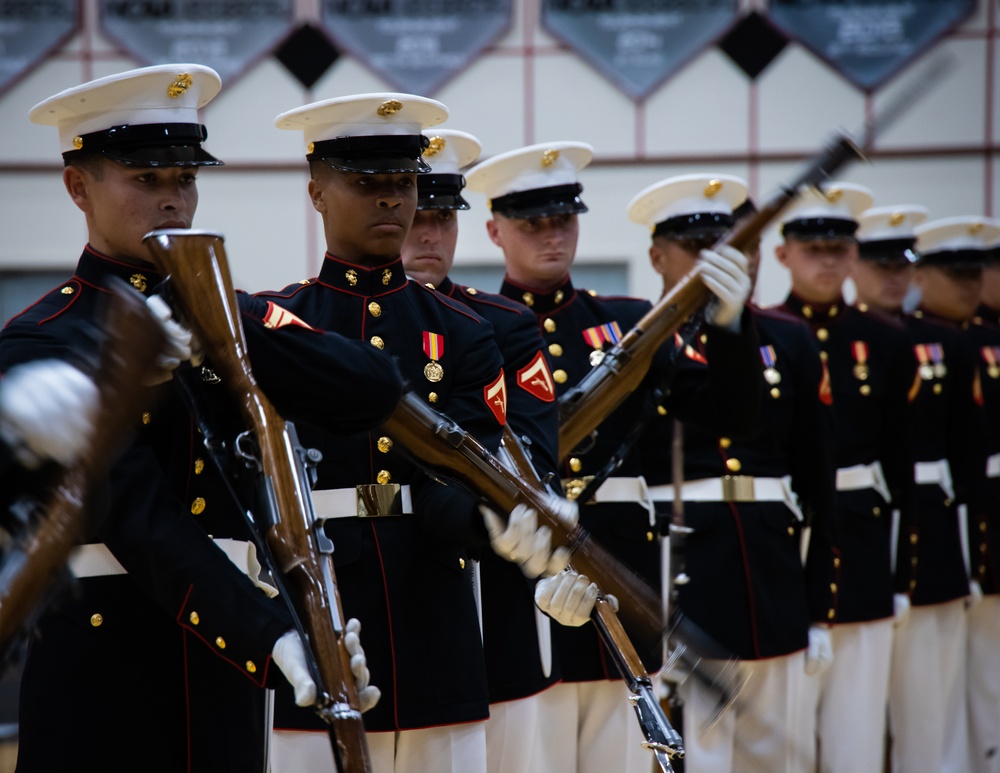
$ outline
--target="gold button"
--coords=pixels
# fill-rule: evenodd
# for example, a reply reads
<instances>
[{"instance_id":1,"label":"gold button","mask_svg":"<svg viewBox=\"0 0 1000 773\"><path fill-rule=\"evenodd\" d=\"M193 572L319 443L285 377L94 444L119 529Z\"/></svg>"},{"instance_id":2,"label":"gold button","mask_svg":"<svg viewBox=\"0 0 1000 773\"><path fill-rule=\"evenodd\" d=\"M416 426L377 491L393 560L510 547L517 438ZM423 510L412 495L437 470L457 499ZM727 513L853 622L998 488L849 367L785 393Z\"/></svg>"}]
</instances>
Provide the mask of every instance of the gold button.
<instances>
[{"instance_id":1,"label":"gold button","mask_svg":"<svg viewBox=\"0 0 1000 773\"><path fill-rule=\"evenodd\" d=\"M985 567L984 565L980 565L978 569L978 573L982 576L985 572Z\"/></svg>"},{"instance_id":2,"label":"gold button","mask_svg":"<svg viewBox=\"0 0 1000 773\"><path fill-rule=\"evenodd\" d=\"M726 460L726 466L728 470L732 472L736 472L740 471L742 466L739 460L735 458L731 458Z\"/></svg>"},{"instance_id":3,"label":"gold button","mask_svg":"<svg viewBox=\"0 0 1000 773\"><path fill-rule=\"evenodd\" d=\"M439 398L437 393L435 392L430 392L428 396L428 401L431 403L437 403Z\"/></svg>"},{"instance_id":4,"label":"gold button","mask_svg":"<svg viewBox=\"0 0 1000 773\"><path fill-rule=\"evenodd\" d=\"M794 536L795 532L794 527L790 526L787 528L787 532L789 536Z\"/></svg>"},{"instance_id":5,"label":"gold button","mask_svg":"<svg viewBox=\"0 0 1000 773\"><path fill-rule=\"evenodd\" d=\"M200 458L196 458L194 465L194 471L195 475L199 475L203 472L204 468L204 460Z\"/></svg>"},{"instance_id":6,"label":"gold button","mask_svg":"<svg viewBox=\"0 0 1000 773\"><path fill-rule=\"evenodd\" d=\"M707 334L702 333L700 337L700 341L703 345L707 344L708 340L708 338Z\"/></svg>"},{"instance_id":7,"label":"gold button","mask_svg":"<svg viewBox=\"0 0 1000 773\"><path fill-rule=\"evenodd\" d=\"M827 615L828 619L833 620L835 617L835 610L833 609L829 609Z\"/></svg>"},{"instance_id":8,"label":"gold button","mask_svg":"<svg viewBox=\"0 0 1000 773\"><path fill-rule=\"evenodd\" d=\"M859 391L861 395L868 396L871 392L871 386L867 384L864 384L859 387Z\"/></svg>"},{"instance_id":9,"label":"gold button","mask_svg":"<svg viewBox=\"0 0 1000 773\"><path fill-rule=\"evenodd\" d=\"M472 296L476 296L478 294L478 290L475 288L470 287L466 288L466 293Z\"/></svg>"},{"instance_id":10,"label":"gold button","mask_svg":"<svg viewBox=\"0 0 1000 773\"><path fill-rule=\"evenodd\" d=\"M201 497L197 497L192 503L190 509L192 514L196 515L200 515L206 508L206 503L205 499Z\"/></svg>"},{"instance_id":11,"label":"gold button","mask_svg":"<svg viewBox=\"0 0 1000 773\"><path fill-rule=\"evenodd\" d=\"M836 593L838 592L838 588L836 583L831 583L830 585L830 589L832 593Z\"/></svg>"},{"instance_id":12,"label":"gold button","mask_svg":"<svg viewBox=\"0 0 1000 773\"><path fill-rule=\"evenodd\" d=\"M380 452L384 453L388 453L393 447L393 443L391 439L385 436L383 436L378 439L377 443L377 447Z\"/></svg>"},{"instance_id":13,"label":"gold button","mask_svg":"<svg viewBox=\"0 0 1000 773\"><path fill-rule=\"evenodd\" d=\"M251 659L246 662L246 670L252 674L256 672L257 668L255 664Z\"/></svg>"},{"instance_id":14,"label":"gold button","mask_svg":"<svg viewBox=\"0 0 1000 773\"><path fill-rule=\"evenodd\" d=\"M563 301L564 297L564 292L561 290L557 290L555 294L553 299L555 304L559 304Z\"/></svg>"},{"instance_id":15,"label":"gold button","mask_svg":"<svg viewBox=\"0 0 1000 773\"><path fill-rule=\"evenodd\" d=\"M916 533L912 533L909 538L910 544L915 545L918 543L918 536Z\"/></svg>"},{"instance_id":16,"label":"gold button","mask_svg":"<svg viewBox=\"0 0 1000 773\"><path fill-rule=\"evenodd\" d=\"M385 470L380 470L377 475L376 479L379 484L386 484L390 483L391 479L391 473Z\"/></svg>"},{"instance_id":17,"label":"gold button","mask_svg":"<svg viewBox=\"0 0 1000 773\"><path fill-rule=\"evenodd\" d=\"M820 351L819 355L822 362L823 360L824 362L828 360L828 353L825 351Z\"/></svg>"},{"instance_id":18,"label":"gold button","mask_svg":"<svg viewBox=\"0 0 1000 773\"><path fill-rule=\"evenodd\" d=\"M831 317L835 317L839 312L839 307L835 305L829 309L828 316Z\"/></svg>"},{"instance_id":19,"label":"gold button","mask_svg":"<svg viewBox=\"0 0 1000 773\"><path fill-rule=\"evenodd\" d=\"M911 565L915 567L918 563L918 558L915 556L911 558Z\"/></svg>"},{"instance_id":20,"label":"gold button","mask_svg":"<svg viewBox=\"0 0 1000 773\"><path fill-rule=\"evenodd\" d=\"M980 552L985 554L987 551L987 544L983 543L979 545Z\"/></svg>"},{"instance_id":21,"label":"gold button","mask_svg":"<svg viewBox=\"0 0 1000 773\"><path fill-rule=\"evenodd\" d=\"M370 340L370 344L381 350L384 348L384 342L382 338L378 336L373 336Z\"/></svg>"},{"instance_id":22,"label":"gold button","mask_svg":"<svg viewBox=\"0 0 1000 773\"><path fill-rule=\"evenodd\" d=\"M150 425L152 418L150 412L143 412L141 419L143 425Z\"/></svg>"},{"instance_id":23,"label":"gold button","mask_svg":"<svg viewBox=\"0 0 1000 773\"><path fill-rule=\"evenodd\" d=\"M917 584L915 580L911 580L909 584L909 588L911 591L915 589Z\"/></svg>"},{"instance_id":24,"label":"gold button","mask_svg":"<svg viewBox=\"0 0 1000 773\"><path fill-rule=\"evenodd\" d=\"M667 410L663 405L659 405L658 407L657 405L657 412L660 416L664 416L667 415Z\"/></svg>"},{"instance_id":25,"label":"gold button","mask_svg":"<svg viewBox=\"0 0 1000 773\"><path fill-rule=\"evenodd\" d=\"M62 288L61 293L65 295L70 295L74 293L75 292L74 288L70 286L67 286Z\"/></svg>"},{"instance_id":26,"label":"gold button","mask_svg":"<svg viewBox=\"0 0 1000 773\"><path fill-rule=\"evenodd\" d=\"M949 507L950 507L953 501L952 498L945 498L944 502L944 506Z\"/></svg>"},{"instance_id":27,"label":"gold button","mask_svg":"<svg viewBox=\"0 0 1000 773\"><path fill-rule=\"evenodd\" d=\"M103 622L103 617L100 613L96 613L91 616L90 620L90 624L94 627L100 627Z\"/></svg>"},{"instance_id":28,"label":"gold button","mask_svg":"<svg viewBox=\"0 0 1000 773\"><path fill-rule=\"evenodd\" d=\"M562 356L563 352L563 347L557 343L553 343L548 346L548 350L551 355L555 357Z\"/></svg>"},{"instance_id":29,"label":"gold button","mask_svg":"<svg viewBox=\"0 0 1000 773\"><path fill-rule=\"evenodd\" d=\"M557 327L555 322L552 318L548 318L544 320L543 325L545 331L551 333L556 331Z\"/></svg>"},{"instance_id":30,"label":"gold button","mask_svg":"<svg viewBox=\"0 0 1000 773\"><path fill-rule=\"evenodd\" d=\"M986 522L982 521L979 524L979 530L982 532L986 532L987 528L987 526Z\"/></svg>"},{"instance_id":31,"label":"gold button","mask_svg":"<svg viewBox=\"0 0 1000 773\"><path fill-rule=\"evenodd\" d=\"M937 395L941 394L943 390L942 383L935 383L932 388L933 393Z\"/></svg>"},{"instance_id":32,"label":"gold button","mask_svg":"<svg viewBox=\"0 0 1000 773\"><path fill-rule=\"evenodd\" d=\"M189 619L192 625L198 625L200 622L200 617L196 611L192 611L189 616Z\"/></svg>"},{"instance_id":33,"label":"gold button","mask_svg":"<svg viewBox=\"0 0 1000 773\"><path fill-rule=\"evenodd\" d=\"M464 558L459 558L459 563L460 569L464 569L466 564Z\"/></svg>"},{"instance_id":34,"label":"gold button","mask_svg":"<svg viewBox=\"0 0 1000 773\"><path fill-rule=\"evenodd\" d=\"M913 313L914 318L921 319L924 317L923 312L919 310L918 310Z\"/></svg>"},{"instance_id":35,"label":"gold button","mask_svg":"<svg viewBox=\"0 0 1000 773\"><path fill-rule=\"evenodd\" d=\"M840 567L841 561L839 557L835 557L833 561L833 564L835 568L839 568Z\"/></svg>"},{"instance_id":36,"label":"gold button","mask_svg":"<svg viewBox=\"0 0 1000 773\"><path fill-rule=\"evenodd\" d=\"M436 288L434 284L430 282L426 282L424 285L430 289L435 290Z\"/></svg>"},{"instance_id":37,"label":"gold button","mask_svg":"<svg viewBox=\"0 0 1000 773\"><path fill-rule=\"evenodd\" d=\"M867 312L869 308L867 304L863 303L859 303L858 305L858 309L862 312Z\"/></svg>"},{"instance_id":38,"label":"gold button","mask_svg":"<svg viewBox=\"0 0 1000 773\"><path fill-rule=\"evenodd\" d=\"M553 372L553 378L556 383L562 384L566 382L568 378L567 372L561 369L558 369Z\"/></svg>"},{"instance_id":39,"label":"gold button","mask_svg":"<svg viewBox=\"0 0 1000 773\"><path fill-rule=\"evenodd\" d=\"M582 463L580 459L575 457L571 457L569 461L569 467L572 472L580 472L582 468Z\"/></svg>"},{"instance_id":40,"label":"gold button","mask_svg":"<svg viewBox=\"0 0 1000 773\"><path fill-rule=\"evenodd\" d=\"M770 391L770 396L774 399L778 399L781 393L779 387L773 387Z\"/></svg>"},{"instance_id":41,"label":"gold button","mask_svg":"<svg viewBox=\"0 0 1000 773\"><path fill-rule=\"evenodd\" d=\"M373 301L368 304L368 309L371 315L375 317L379 317L381 313L381 309L380 305L376 302Z\"/></svg>"},{"instance_id":42,"label":"gold button","mask_svg":"<svg viewBox=\"0 0 1000 773\"><path fill-rule=\"evenodd\" d=\"M813 309L808 305L804 305L802 309L802 313L804 317L808 319L813 317Z\"/></svg>"},{"instance_id":43,"label":"gold button","mask_svg":"<svg viewBox=\"0 0 1000 773\"><path fill-rule=\"evenodd\" d=\"M878 516L881 514L881 510L879 506L874 506L872 511L874 516Z\"/></svg>"},{"instance_id":44,"label":"gold button","mask_svg":"<svg viewBox=\"0 0 1000 773\"><path fill-rule=\"evenodd\" d=\"M597 297L598 294L596 290L587 290L588 294L592 297Z\"/></svg>"},{"instance_id":45,"label":"gold button","mask_svg":"<svg viewBox=\"0 0 1000 773\"><path fill-rule=\"evenodd\" d=\"M731 439L727 437L723 437L719 439L719 448L726 449L730 447L732 443Z\"/></svg>"},{"instance_id":46,"label":"gold button","mask_svg":"<svg viewBox=\"0 0 1000 773\"><path fill-rule=\"evenodd\" d=\"M529 292L522 293L522 300L525 305L531 308L534 304L534 298L533 294Z\"/></svg>"},{"instance_id":47,"label":"gold button","mask_svg":"<svg viewBox=\"0 0 1000 773\"><path fill-rule=\"evenodd\" d=\"M218 636L215 641L216 646L220 649L226 649L226 643L223 637Z\"/></svg>"},{"instance_id":48,"label":"gold button","mask_svg":"<svg viewBox=\"0 0 1000 773\"><path fill-rule=\"evenodd\" d=\"M646 536L648 542L650 542L654 541L655 536L653 532L651 531L647 531Z\"/></svg>"},{"instance_id":49,"label":"gold button","mask_svg":"<svg viewBox=\"0 0 1000 773\"><path fill-rule=\"evenodd\" d=\"M829 337L829 331L825 328L820 328L816 330L816 335L819 341L826 341Z\"/></svg>"}]
</instances>

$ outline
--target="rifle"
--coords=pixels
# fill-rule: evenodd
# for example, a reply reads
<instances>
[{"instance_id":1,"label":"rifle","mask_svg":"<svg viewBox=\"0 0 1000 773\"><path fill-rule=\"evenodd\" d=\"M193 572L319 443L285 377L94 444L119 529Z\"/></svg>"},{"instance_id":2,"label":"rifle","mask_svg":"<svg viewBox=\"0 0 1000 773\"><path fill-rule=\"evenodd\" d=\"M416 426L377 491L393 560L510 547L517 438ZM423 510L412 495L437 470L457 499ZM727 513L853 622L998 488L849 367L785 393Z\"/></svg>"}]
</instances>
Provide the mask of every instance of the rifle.
<instances>
[{"instance_id":1,"label":"rifle","mask_svg":"<svg viewBox=\"0 0 1000 773\"><path fill-rule=\"evenodd\" d=\"M310 668L318 689L314 710L328 725L337 769L343 773L370 771L371 767L356 685L350 671L350 657L345 644L345 624L332 560L333 544L325 535L313 509L309 481L310 452L300 447L294 426L281 417L256 383L247 356L245 338L221 235L206 232L167 228L147 234L145 240L161 273L168 275L176 302L217 373L236 399L248 431L239 437L236 452L258 470L261 501L256 513L265 532L266 554L281 575L275 578L283 585L286 580L293 592L283 594L311 656Z\"/></svg>"},{"instance_id":2,"label":"rifle","mask_svg":"<svg viewBox=\"0 0 1000 773\"><path fill-rule=\"evenodd\" d=\"M141 385L142 377L154 364L167 341L162 327L148 309L142 296L123 282L115 279L102 324L104 335L96 378L99 395L99 404L94 431L86 450L72 467L60 471L45 502L40 502L30 496L22 496L11 505L12 526L15 532L0 560L0 649L6 658L12 654L15 637L25 623L41 613L47 599L54 595L71 549L83 535L91 497L116 457L129 430L148 400L148 390Z\"/></svg>"}]
</instances>

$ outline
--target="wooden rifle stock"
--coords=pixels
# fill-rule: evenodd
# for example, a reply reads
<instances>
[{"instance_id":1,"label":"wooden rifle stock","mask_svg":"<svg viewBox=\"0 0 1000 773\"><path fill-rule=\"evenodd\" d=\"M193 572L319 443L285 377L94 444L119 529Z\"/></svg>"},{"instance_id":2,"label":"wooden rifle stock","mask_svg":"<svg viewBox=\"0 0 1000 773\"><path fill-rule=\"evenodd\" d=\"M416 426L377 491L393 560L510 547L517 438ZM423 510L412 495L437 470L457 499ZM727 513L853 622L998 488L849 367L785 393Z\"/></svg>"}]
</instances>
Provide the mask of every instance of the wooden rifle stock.
<instances>
[{"instance_id":1,"label":"wooden rifle stock","mask_svg":"<svg viewBox=\"0 0 1000 773\"><path fill-rule=\"evenodd\" d=\"M251 371L242 324L222 239L219 234L171 229L152 232L145 238L158 267L168 277L185 322L189 324L215 370L239 404L243 420L254 436L259 450L261 471L274 500L275 523L269 524L265 539L278 567L293 589L291 602L305 630L305 638L312 655L317 691L316 711L330 727L334 753L340 773L358 773L372 770L356 686L350 670L350 655L346 648L343 616L331 556L320 551L313 523L310 488L298 473L293 432L260 389Z\"/></svg>"},{"instance_id":2,"label":"wooden rifle stock","mask_svg":"<svg viewBox=\"0 0 1000 773\"><path fill-rule=\"evenodd\" d=\"M641 648L648 652L658 651L664 634L660 599L647 583L598 544L577 524L570 525L560 517L573 505L543 489L536 476L526 478L512 471L498 458L449 418L433 410L411 391L405 394L396 409L383 424L385 431L409 451L416 464L430 471L455 480L469 490L481 496L497 510L508 513L518 504L525 503L536 510L540 521L552 529L552 547L570 548L572 567L595 582L605 594L614 594L620 601L622 618Z\"/></svg>"},{"instance_id":3,"label":"wooden rifle stock","mask_svg":"<svg viewBox=\"0 0 1000 773\"><path fill-rule=\"evenodd\" d=\"M123 283L113 285L103 321L104 340L95 380L98 388L99 402L93 435L77 463L60 473L45 504L19 502L35 511L28 513L24 533L15 535L9 548L5 550L0 575L0 650L7 651L24 622L34 613L50 590L74 545L83 536L89 498L114 460L130 428L136 421L147 400L147 389L142 386L142 376L153 366L165 343L164 330L148 309L142 296Z\"/></svg>"},{"instance_id":4,"label":"wooden rifle stock","mask_svg":"<svg viewBox=\"0 0 1000 773\"><path fill-rule=\"evenodd\" d=\"M560 460L570 455L643 381L657 351L684 323L691 315L703 307L711 297L696 268L687 274L642 317L583 379L559 399L560 421L558 453ZM743 250L760 238L761 233L793 200L802 186L818 186L850 159L861 157L861 151L846 134L841 134L822 150L792 184L781 188L755 213L740 220L715 246L727 245Z\"/></svg>"}]
</instances>

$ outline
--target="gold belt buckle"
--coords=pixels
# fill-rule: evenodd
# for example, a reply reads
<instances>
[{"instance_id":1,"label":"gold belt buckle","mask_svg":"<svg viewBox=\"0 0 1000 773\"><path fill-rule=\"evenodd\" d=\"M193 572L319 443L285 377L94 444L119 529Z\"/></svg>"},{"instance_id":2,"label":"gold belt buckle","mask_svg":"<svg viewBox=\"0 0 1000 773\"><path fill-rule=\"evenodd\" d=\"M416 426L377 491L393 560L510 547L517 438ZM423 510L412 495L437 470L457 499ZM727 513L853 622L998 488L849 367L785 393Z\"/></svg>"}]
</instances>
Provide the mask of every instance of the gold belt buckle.
<instances>
[{"instance_id":1,"label":"gold belt buckle","mask_svg":"<svg viewBox=\"0 0 1000 773\"><path fill-rule=\"evenodd\" d=\"M570 501L575 501L593 479L594 476L584 476L579 478L563 479L562 483L566 499Z\"/></svg>"},{"instance_id":2,"label":"gold belt buckle","mask_svg":"<svg viewBox=\"0 0 1000 773\"><path fill-rule=\"evenodd\" d=\"M745 475L735 476L728 475L721 478L722 486L722 497L724 501L733 502L748 502L755 501L755 494L754 477Z\"/></svg>"},{"instance_id":3,"label":"gold belt buckle","mask_svg":"<svg viewBox=\"0 0 1000 773\"><path fill-rule=\"evenodd\" d=\"M403 514L403 507L400 484L366 484L356 486L356 499L357 513L359 517L377 517Z\"/></svg>"}]
</instances>

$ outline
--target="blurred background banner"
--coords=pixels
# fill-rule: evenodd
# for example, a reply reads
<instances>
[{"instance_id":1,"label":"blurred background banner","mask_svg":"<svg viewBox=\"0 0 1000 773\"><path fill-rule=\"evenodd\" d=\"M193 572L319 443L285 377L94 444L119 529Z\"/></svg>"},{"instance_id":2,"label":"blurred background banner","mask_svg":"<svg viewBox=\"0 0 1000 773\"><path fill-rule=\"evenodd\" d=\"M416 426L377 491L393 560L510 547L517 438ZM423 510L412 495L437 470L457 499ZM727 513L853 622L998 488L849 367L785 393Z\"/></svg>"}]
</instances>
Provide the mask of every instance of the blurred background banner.
<instances>
[{"instance_id":1,"label":"blurred background banner","mask_svg":"<svg viewBox=\"0 0 1000 773\"><path fill-rule=\"evenodd\" d=\"M5 91L38 64L51 52L59 47L79 28L79 14L76 0L0 0L0 94Z\"/></svg>"},{"instance_id":2,"label":"blurred background banner","mask_svg":"<svg viewBox=\"0 0 1000 773\"><path fill-rule=\"evenodd\" d=\"M771 0L768 13L771 23L824 60L856 86L866 91L872 91L880 86L957 25L971 16L976 7L976 0L884 0L874 3L869 0Z\"/></svg>"},{"instance_id":3,"label":"blurred background banner","mask_svg":"<svg viewBox=\"0 0 1000 773\"><path fill-rule=\"evenodd\" d=\"M195 62L215 68L227 86L260 59L266 56L289 34L293 25L294 0L101 0L99 7L99 23L103 33L142 64L149 65L176 62Z\"/></svg>"},{"instance_id":4,"label":"blurred background banner","mask_svg":"<svg viewBox=\"0 0 1000 773\"><path fill-rule=\"evenodd\" d=\"M513 15L513 0L323 0L322 21L324 28L339 48L350 53L395 88L404 92L431 95L467 67L489 46L501 38L510 26Z\"/></svg>"},{"instance_id":5,"label":"blurred background banner","mask_svg":"<svg viewBox=\"0 0 1000 773\"><path fill-rule=\"evenodd\" d=\"M568 46L632 99L641 100L705 49L713 45L735 21L738 7L736 0L542 0L542 24L545 30Z\"/></svg>"}]
</instances>

